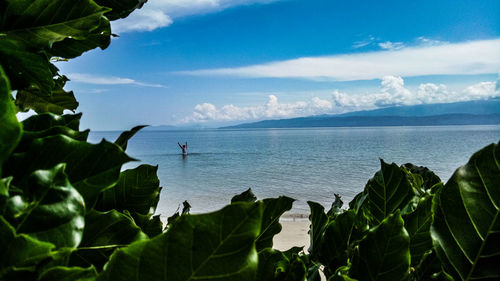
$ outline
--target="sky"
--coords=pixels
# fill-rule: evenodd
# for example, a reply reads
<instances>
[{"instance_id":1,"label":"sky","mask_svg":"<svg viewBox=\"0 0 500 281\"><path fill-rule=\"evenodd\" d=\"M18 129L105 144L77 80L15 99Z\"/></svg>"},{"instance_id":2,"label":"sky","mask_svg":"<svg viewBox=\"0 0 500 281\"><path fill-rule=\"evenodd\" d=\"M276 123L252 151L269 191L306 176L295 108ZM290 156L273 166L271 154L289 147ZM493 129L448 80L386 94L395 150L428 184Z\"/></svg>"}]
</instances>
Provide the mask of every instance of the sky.
<instances>
[{"instance_id":1,"label":"sky","mask_svg":"<svg viewBox=\"0 0 500 281\"><path fill-rule=\"evenodd\" d=\"M82 127L94 130L125 130L139 124L212 127L270 119L276 119L323 114L333 114L391 106L454 102L500 97L500 0L443 1L416 1L298 0L150 0L127 18L112 23L112 30L119 35L106 50L94 50L67 62L58 62L57 67L71 80L65 87L74 91L80 105L77 111L83 112Z\"/></svg>"}]
</instances>

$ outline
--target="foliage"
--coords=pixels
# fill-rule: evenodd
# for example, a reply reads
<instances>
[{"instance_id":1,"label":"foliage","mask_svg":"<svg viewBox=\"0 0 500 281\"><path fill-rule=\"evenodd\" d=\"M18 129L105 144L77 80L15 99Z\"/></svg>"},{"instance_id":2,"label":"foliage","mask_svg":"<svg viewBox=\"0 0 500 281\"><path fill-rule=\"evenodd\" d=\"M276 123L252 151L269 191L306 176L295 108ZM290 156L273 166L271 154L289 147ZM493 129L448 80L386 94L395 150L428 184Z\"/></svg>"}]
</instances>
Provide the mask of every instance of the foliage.
<instances>
[{"instance_id":1,"label":"foliage","mask_svg":"<svg viewBox=\"0 0 500 281\"><path fill-rule=\"evenodd\" d=\"M473 155L468 163L457 170L446 185L429 169L408 163L401 166L381 162L381 168L345 209L338 194L327 213L321 204L310 202L310 248L306 251L296 246L286 251L273 250L273 239L281 230L280 217L291 208L294 200L285 196L258 200L250 189L233 197L230 204L218 211L206 214L189 214L190 204L185 200L182 212L171 215L166 227L155 213L161 189L156 166L144 165L122 171L122 164L134 160L125 153L129 139L145 126L138 126L124 133L113 143L104 140L96 145L86 142L89 131L79 129L80 114L62 114L76 110L78 104L73 93L64 89L68 78L60 73L52 61L72 59L91 49L108 47L112 35L109 21L125 17L144 4L145 0L0 0L0 280L290 280L319 281L321 273L329 280L491 280L500 279L500 185L499 144L492 144ZM21 122L16 119L16 112L30 110L39 113Z\"/></svg>"}]
</instances>

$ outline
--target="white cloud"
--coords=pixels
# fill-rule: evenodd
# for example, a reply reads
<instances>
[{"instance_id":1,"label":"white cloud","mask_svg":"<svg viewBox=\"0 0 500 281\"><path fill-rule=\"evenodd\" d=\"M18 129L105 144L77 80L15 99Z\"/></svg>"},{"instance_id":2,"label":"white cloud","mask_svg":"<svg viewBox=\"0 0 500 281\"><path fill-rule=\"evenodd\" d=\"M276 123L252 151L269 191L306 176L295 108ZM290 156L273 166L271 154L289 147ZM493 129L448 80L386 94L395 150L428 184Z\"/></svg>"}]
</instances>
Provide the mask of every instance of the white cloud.
<instances>
[{"instance_id":1,"label":"white cloud","mask_svg":"<svg viewBox=\"0 0 500 281\"><path fill-rule=\"evenodd\" d=\"M112 22L112 28L113 32L118 33L126 32L131 31L151 31L161 27L165 27L169 25L173 22L170 16L169 16L162 11L158 10L144 8L134 11L129 17Z\"/></svg>"},{"instance_id":2,"label":"white cloud","mask_svg":"<svg viewBox=\"0 0 500 281\"><path fill-rule=\"evenodd\" d=\"M406 87L402 78L395 76L386 76L381 79L380 87L378 91L359 94L351 94L334 90L331 96L331 101L314 97L307 101L300 101L288 103L280 103L275 95L269 95L267 103L255 106L241 107L230 104L218 108L210 103L197 104L191 116L183 119L180 123L193 123L211 121L253 121L265 119L288 118L325 114L343 113L353 111L374 109L391 106L414 105L423 104L446 103L486 99L500 96L499 83L500 85L500 74L497 82L485 81L469 86L460 91L453 91L443 84L426 83L420 84L416 89L411 90Z\"/></svg>"},{"instance_id":3,"label":"white cloud","mask_svg":"<svg viewBox=\"0 0 500 281\"><path fill-rule=\"evenodd\" d=\"M334 111L339 112L343 112L355 110L370 109L391 106L442 103L446 103L486 99L500 96L500 91L496 89L498 82L481 82L467 87L461 91L452 91L448 89L446 85L429 83L420 84L416 91L411 91L405 87L402 77L387 76L382 79L381 84L380 91L374 93L352 94L343 93L336 90L332 93L332 99L335 106Z\"/></svg>"},{"instance_id":4,"label":"white cloud","mask_svg":"<svg viewBox=\"0 0 500 281\"><path fill-rule=\"evenodd\" d=\"M378 46L383 49L386 50L397 50L401 49L405 47L404 43L400 42L396 42L386 41L384 42L378 43Z\"/></svg>"},{"instance_id":5,"label":"white cloud","mask_svg":"<svg viewBox=\"0 0 500 281\"><path fill-rule=\"evenodd\" d=\"M112 22L112 31L118 33L132 31L149 31L172 24L173 19L198 14L205 14L220 11L234 6L254 4L255 3L268 3L278 1L276 0L150 0L140 9L135 11L127 18Z\"/></svg>"},{"instance_id":6,"label":"white cloud","mask_svg":"<svg viewBox=\"0 0 500 281\"><path fill-rule=\"evenodd\" d=\"M165 85L145 83L134 80L129 78L125 78L109 76L96 76L88 74L76 73L71 73L66 75L72 82L76 82L88 84L103 85L133 85L149 87L154 87L165 88Z\"/></svg>"},{"instance_id":7,"label":"white cloud","mask_svg":"<svg viewBox=\"0 0 500 281\"><path fill-rule=\"evenodd\" d=\"M369 35L368 37L363 40L354 42L352 46L353 48L358 49L356 48L361 48L372 44L376 39L373 35Z\"/></svg>"},{"instance_id":8,"label":"white cloud","mask_svg":"<svg viewBox=\"0 0 500 281\"><path fill-rule=\"evenodd\" d=\"M215 105L208 103L199 104L195 106L193 114L181 121L182 123L186 123L212 121L234 121L268 119L281 118L289 118L301 116L323 114L331 111L332 107L332 103L327 100L323 100L317 97L313 97L310 101L299 101L292 103L280 103L275 95L269 95L267 103L263 105L246 107L239 107L231 104L222 106L219 110Z\"/></svg>"},{"instance_id":9,"label":"white cloud","mask_svg":"<svg viewBox=\"0 0 500 281\"><path fill-rule=\"evenodd\" d=\"M391 50L342 55L318 57L305 57L296 59L242 67L209 69L176 72L180 74L210 76L214 75L256 78L291 78L316 79L328 79L340 81L379 79L388 75L408 77L413 76L436 75L481 74L498 72L500 68L500 39L495 39L460 43L435 45L422 47L410 47L397 50Z\"/></svg>"}]
</instances>

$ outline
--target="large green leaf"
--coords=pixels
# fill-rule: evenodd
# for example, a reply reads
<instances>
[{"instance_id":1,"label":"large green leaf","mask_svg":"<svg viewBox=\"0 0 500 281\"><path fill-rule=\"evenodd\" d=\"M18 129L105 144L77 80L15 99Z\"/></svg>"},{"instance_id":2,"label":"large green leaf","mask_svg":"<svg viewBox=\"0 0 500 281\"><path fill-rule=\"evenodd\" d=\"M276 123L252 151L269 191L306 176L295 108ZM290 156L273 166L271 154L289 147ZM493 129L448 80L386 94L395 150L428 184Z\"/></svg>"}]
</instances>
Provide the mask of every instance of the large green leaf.
<instances>
[{"instance_id":1,"label":"large green leaf","mask_svg":"<svg viewBox=\"0 0 500 281\"><path fill-rule=\"evenodd\" d=\"M90 31L89 32L84 40L79 40L71 38L65 38L63 41L55 42L50 50L50 54L53 56L62 58L69 59L77 57L81 55L85 52L94 49L98 47L103 50L107 48L110 44L111 40L111 28L109 22L105 20L101 20L98 27Z\"/></svg>"},{"instance_id":2,"label":"large green leaf","mask_svg":"<svg viewBox=\"0 0 500 281\"><path fill-rule=\"evenodd\" d=\"M5 217L16 227L17 233L25 233L41 241L49 242L53 244L57 247L74 247L78 246L81 240L85 223L84 219L85 207L83 199L70 183L64 172L65 164L59 164L52 169L48 170L38 170L32 173L26 181L22 182L23 196L9 198L14 201L19 201L21 200L26 202L25 208L16 210L7 210L8 217ZM6 207L10 208L11 204Z\"/></svg>"},{"instance_id":3,"label":"large green leaf","mask_svg":"<svg viewBox=\"0 0 500 281\"><path fill-rule=\"evenodd\" d=\"M431 233L434 246L446 272L453 276L457 280L492 280L500 278L500 272L499 267L500 259L500 155L499 144L491 144L474 154L466 165L459 168L445 185L435 196L433 204L434 218L431 228Z\"/></svg>"},{"instance_id":4,"label":"large green leaf","mask_svg":"<svg viewBox=\"0 0 500 281\"><path fill-rule=\"evenodd\" d=\"M74 111L79 105L72 91L65 91L63 88L68 79L64 76L60 76L54 80L55 84L53 89L50 95L43 95L39 90L18 90L16 97L16 105L20 111L25 111L32 109L38 113L44 113L48 112L56 114L63 114L64 109Z\"/></svg>"},{"instance_id":5,"label":"large green leaf","mask_svg":"<svg viewBox=\"0 0 500 281\"><path fill-rule=\"evenodd\" d=\"M53 127L59 126L66 127L75 131L79 131L79 123L82 115L81 113L75 114L57 115L50 113L43 114L38 114L31 116L23 121L22 122L24 130L34 132L40 131L44 131Z\"/></svg>"},{"instance_id":6,"label":"large green leaf","mask_svg":"<svg viewBox=\"0 0 500 281\"><path fill-rule=\"evenodd\" d=\"M13 226L12 226L5 220L3 216L0 216L0 279L4 281L4 276L16 268L25 268L23 269L34 271L36 265L49 256L51 251L54 247L53 244L37 240L25 234L17 234Z\"/></svg>"},{"instance_id":7,"label":"large green leaf","mask_svg":"<svg viewBox=\"0 0 500 281\"><path fill-rule=\"evenodd\" d=\"M421 260L423 255L427 252L432 249L432 242L430 234L430 229L432 218L432 214L431 210L432 204L432 195L428 194L421 198L415 211L407 215L403 216L406 230L407 230L410 237L410 244L411 262L412 266L416 266Z\"/></svg>"},{"instance_id":8,"label":"large green leaf","mask_svg":"<svg viewBox=\"0 0 500 281\"><path fill-rule=\"evenodd\" d=\"M406 171L395 164L386 164L381 158L381 168L366 185L365 190L367 197L363 204L363 209L369 214L373 225L377 225L388 216L393 213L398 209L402 210L415 196L412 186L407 176Z\"/></svg>"},{"instance_id":9,"label":"large green leaf","mask_svg":"<svg viewBox=\"0 0 500 281\"><path fill-rule=\"evenodd\" d=\"M79 249L72 254L71 261L71 265L88 266L92 265L101 270L104 265L108 261L109 257L116 248L122 246L127 245L135 241L144 240L148 238L134 222L132 218L115 210L104 212L100 212L93 210L86 215L85 220L86 226L83 234L83 238Z\"/></svg>"},{"instance_id":10,"label":"large green leaf","mask_svg":"<svg viewBox=\"0 0 500 281\"><path fill-rule=\"evenodd\" d=\"M21 126L17 119L15 106L12 100L9 82L1 66L0 67L0 177L1 175L1 168L3 164L17 145L21 136Z\"/></svg>"},{"instance_id":11,"label":"large green leaf","mask_svg":"<svg viewBox=\"0 0 500 281\"><path fill-rule=\"evenodd\" d=\"M191 280L230 280L253 281L257 270L257 253L254 242L260 231L262 215L262 203L240 203L229 205L219 211L207 214L195 215L184 215L175 220L166 232L150 240L136 242L115 252L98 280L166 280L170 281Z\"/></svg>"},{"instance_id":12,"label":"large green leaf","mask_svg":"<svg viewBox=\"0 0 500 281\"><path fill-rule=\"evenodd\" d=\"M376 227L372 228L355 249L349 274L350 277L363 281L384 281L389 280L393 281L408 280L410 271L410 257L409 246L410 240L407 232L404 227L404 223L398 210L395 213L390 215L385 219Z\"/></svg>"},{"instance_id":13,"label":"large green leaf","mask_svg":"<svg viewBox=\"0 0 500 281\"><path fill-rule=\"evenodd\" d=\"M118 146L122 147L123 150L126 150L128 144L128 140L133 137L136 133L145 127L147 127L147 125L141 125L133 128L131 130L122 132L115 142Z\"/></svg>"},{"instance_id":14,"label":"large green leaf","mask_svg":"<svg viewBox=\"0 0 500 281\"><path fill-rule=\"evenodd\" d=\"M100 5L111 8L110 12L106 13L106 17L110 19L110 20L114 20L127 17L130 13L136 9L141 8L148 0L96 0L95 2Z\"/></svg>"},{"instance_id":15,"label":"large green leaf","mask_svg":"<svg viewBox=\"0 0 500 281\"><path fill-rule=\"evenodd\" d=\"M137 166L139 167L121 172L118 183L114 187L103 192L100 199L96 205L96 209L103 211L114 209L121 211L126 210L145 215L152 215L155 211L159 198L161 187L159 186L160 182L157 175L158 166L144 165Z\"/></svg>"},{"instance_id":16,"label":"large green leaf","mask_svg":"<svg viewBox=\"0 0 500 281\"><path fill-rule=\"evenodd\" d=\"M86 141L88 137L90 130L81 131L76 131L64 126L56 126L50 128L46 130L38 131L28 131L24 130L21 140L16 148L15 153L24 152L29 149L34 140L51 136L62 135L69 137L76 140L82 141Z\"/></svg>"},{"instance_id":17,"label":"large green leaf","mask_svg":"<svg viewBox=\"0 0 500 281\"><path fill-rule=\"evenodd\" d=\"M59 266L57 267L53 267L46 271L42 273L37 281L92 281L96 279L97 275L97 271L92 267L88 268L74 267L67 267Z\"/></svg>"},{"instance_id":18,"label":"large green leaf","mask_svg":"<svg viewBox=\"0 0 500 281\"><path fill-rule=\"evenodd\" d=\"M319 260L322 245L321 241L324 233L325 228L328 222L328 218L324 211L324 207L316 202L308 201L308 204L310 208L310 212L309 221L311 222L309 231L310 241L310 246L308 250L313 260Z\"/></svg>"},{"instance_id":19,"label":"large green leaf","mask_svg":"<svg viewBox=\"0 0 500 281\"><path fill-rule=\"evenodd\" d=\"M5 9L0 16L0 32L6 34L8 38L13 38L22 42L32 50L38 50L51 47L53 43L69 38L77 40L85 40L91 31L99 27L102 21L107 21L103 14L110 9L101 7L90 0L60 0L56 1L50 0L6 0L6 5Z\"/></svg>"},{"instance_id":20,"label":"large green leaf","mask_svg":"<svg viewBox=\"0 0 500 281\"><path fill-rule=\"evenodd\" d=\"M325 271L328 276L332 275L338 267L347 265L348 255L347 251L351 242L351 237L355 237L357 231L355 226L356 212L353 210L349 210L340 214L332 221L327 224L324 235L320 241L321 247L319 247L319 259L325 267Z\"/></svg>"},{"instance_id":21,"label":"large green leaf","mask_svg":"<svg viewBox=\"0 0 500 281\"><path fill-rule=\"evenodd\" d=\"M44 96L50 95L55 84L53 80L53 74L51 70L51 65L47 56L42 53L33 53L26 50L22 43L12 40L2 38L0 41L0 63L4 68L4 70L11 83L12 90L21 90L25 89L30 90L37 90Z\"/></svg>"},{"instance_id":22,"label":"large green leaf","mask_svg":"<svg viewBox=\"0 0 500 281\"><path fill-rule=\"evenodd\" d=\"M264 212L263 211L261 231L256 241L256 246L258 251L265 248L272 247L273 243L273 237L281 231L282 227L280 223L279 224L279 219L283 213L291 209L294 199L285 196L281 196L278 198L271 198L263 200Z\"/></svg>"},{"instance_id":23,"label":"large green leaf","mask_svg":"<svg viewBox=\"0 0 500 281\"><path fill-rule=\"evenodd\" d=\"M104 140L97 144L91 144L86 142L78 141L62 135L58 135L35 140L32 144L27 152L14 154L9 161L5 170L10 174L14 176L14 180L23 178L33 171L40 169L48 169L59 163L63 162L67 164L66 172L70 181L73 185L84 198L88 207L93 206L100 192L114 186L117 182L119 177L121 165L134 159L127 156L121 148Z\"/></svg>"}]
</instances>

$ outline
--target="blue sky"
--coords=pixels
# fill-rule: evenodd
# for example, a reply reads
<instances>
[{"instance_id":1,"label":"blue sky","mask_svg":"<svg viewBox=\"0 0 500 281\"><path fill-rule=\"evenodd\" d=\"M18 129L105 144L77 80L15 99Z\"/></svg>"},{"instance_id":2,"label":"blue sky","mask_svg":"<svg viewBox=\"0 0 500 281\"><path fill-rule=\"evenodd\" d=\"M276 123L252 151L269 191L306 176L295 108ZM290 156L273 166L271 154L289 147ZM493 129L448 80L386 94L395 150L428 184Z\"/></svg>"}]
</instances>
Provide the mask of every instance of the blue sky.
<instances>
[{"instance_id":1,"label":"blue sky","mask_svg":"<svg viewBox=\"0 0 500 281\"><path fill-rule=\"evenodd\" d=\"M396 105L404 105L484 99L499 96L498 78L500 69L500 0L466 1L413 1L253 0L150 0L147 4L128 18L112 23L113 31L120 35L105 51L95 50L71 61L58 63L58 68L71 79L66 88L73 89L80 103L78 110L83 112L82 126L97 130L127 129L137 124L189 126L195 124L208 127L267 119L338 113Z\"/></svg>"}]
</instances>

